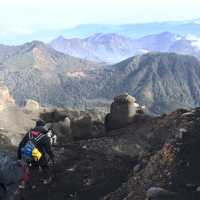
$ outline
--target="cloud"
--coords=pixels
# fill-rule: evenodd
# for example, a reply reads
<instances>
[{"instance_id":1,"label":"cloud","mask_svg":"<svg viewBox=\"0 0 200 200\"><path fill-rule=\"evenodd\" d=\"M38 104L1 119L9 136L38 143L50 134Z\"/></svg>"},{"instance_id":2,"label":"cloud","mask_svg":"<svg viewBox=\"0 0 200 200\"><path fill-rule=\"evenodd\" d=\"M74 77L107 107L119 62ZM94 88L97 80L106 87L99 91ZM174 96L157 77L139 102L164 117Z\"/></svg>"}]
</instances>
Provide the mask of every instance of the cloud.
<instances>
[{"instance_id":1,"label":"cloud","mask_svg":"<svg viewBox=\"0 0 200 200\"><path fill-rule=\"evenodd\" d=\"M34 33L34 31L30 29L21 27L12 27L8 29L8 33L9 32L21 35L30 35Z\"/></svg>"},{"instance_id":2,"label":"cloud","mask_svg":"<svg viewBox=\"0 0 200 200\"><path fill-rule=\"evenodd\" d=\"M12 27L8 28L1 28L0 33L0 37L4 38L5 39L6 39L18 36L30 36L34 34L35 32L34 30L26 28L20 27Z\"/></svg>"},{"instance_id":3,"label":"cloud","mask_svg":"<svg viewBox=\"0 0 200 200\"><path fill-rule=\"evenodd\" d=\"M7 36L7 32L3 31L1 33L0 31L0 36L4 37Z\"/></svg>"},{"instance_id":4,"label":"cloud","mask_svg":"<svg viewBox=\"0 0 200 200\"><path fill-rule=\"evenodd\" d=\"M192 46L196 48L200 49L200 38L194 35L190 34L188 34L185 38L185 39L190 41Z\"/></svg>"}]
</instances>

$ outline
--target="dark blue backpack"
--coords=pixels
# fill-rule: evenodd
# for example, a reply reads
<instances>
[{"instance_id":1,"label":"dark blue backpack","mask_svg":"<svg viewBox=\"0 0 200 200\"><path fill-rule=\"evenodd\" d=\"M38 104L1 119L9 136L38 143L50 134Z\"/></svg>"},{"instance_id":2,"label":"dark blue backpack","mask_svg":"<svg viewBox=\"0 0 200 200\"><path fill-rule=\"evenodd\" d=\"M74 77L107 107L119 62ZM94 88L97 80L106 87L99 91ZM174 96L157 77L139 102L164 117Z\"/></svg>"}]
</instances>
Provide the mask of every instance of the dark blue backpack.
<instances>
[{"instance_id":1,"label":"dark blue backpack","mask_svg":"<svg viewBox=\"0 0 200 200\"><path fill-rule=\"evenodd\" d=\"M32 153L33 151L36 147L34 143L30 140L30 141L27 142L25 146L21 149L22 156L22 160L23 159L26 161L32 161L33 160Z\"/></svg>"}]
</instances>

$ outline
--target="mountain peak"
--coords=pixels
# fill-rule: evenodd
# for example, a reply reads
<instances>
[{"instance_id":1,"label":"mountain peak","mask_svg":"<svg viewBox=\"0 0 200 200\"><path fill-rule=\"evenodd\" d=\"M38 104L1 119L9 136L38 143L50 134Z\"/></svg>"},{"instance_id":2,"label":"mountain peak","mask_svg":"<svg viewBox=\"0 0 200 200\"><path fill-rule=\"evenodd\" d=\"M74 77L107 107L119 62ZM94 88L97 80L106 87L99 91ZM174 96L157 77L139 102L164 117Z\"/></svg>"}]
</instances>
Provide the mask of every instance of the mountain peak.
<instances>
[{"instance_id":1,"label":"mountain peak","mask_svg":"<svg viewBox=\"0 0 200 200\"><path fill-rule=\"evenodd\" d=\"M87 41L91 41L95 42L96 41L100 42L105 41L116 39L127 39L127 37L125 37L119 34L115 33L97 33L93 35L84 39Z\"/></svg>"},{"instance_id":2,"label":"mountain peak","mask_svg":"<svg viewBox=\"0 0 200 200\"><path fill-rule=\"evenodd\" d=\"M30 42L28 42L20 46L17 46L21 48L19 49L24 49L22 50L29 52L27 51L31 51L35 48L46 48L46 44L40 41L36 40Z\"/></svg>"},{"instance_id":3,"label":"mountain peak","mask_svg":"<svg viewBox=\"0 0 200 200\"><path fill-rule=\"evenodd\" d=\"M57 41L58 42L62 42L66 40L66 38L65 38L61 35L59 36L52 41L52 42Z\"/></svg>"}]
</instances>

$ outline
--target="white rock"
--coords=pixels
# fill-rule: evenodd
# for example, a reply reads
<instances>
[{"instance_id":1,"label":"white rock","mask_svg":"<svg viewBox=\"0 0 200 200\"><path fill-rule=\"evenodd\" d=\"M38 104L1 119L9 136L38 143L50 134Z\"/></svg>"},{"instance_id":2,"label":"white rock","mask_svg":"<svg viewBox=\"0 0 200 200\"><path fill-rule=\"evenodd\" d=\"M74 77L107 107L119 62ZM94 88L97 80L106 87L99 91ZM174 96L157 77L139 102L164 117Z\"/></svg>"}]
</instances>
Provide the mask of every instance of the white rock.
<instances>
[{"instance_id":1,"label":"white rock","mask_svg":"<svg viewBox=\"0 0 200 200\"><path fill-rule=\"evenodd\" d=\"M25 105L25 109L30 110L39 110L40 108L40 106L38 102L34 100L29 99L29 100L26 101Z\"/></svg>"}]
</instances>

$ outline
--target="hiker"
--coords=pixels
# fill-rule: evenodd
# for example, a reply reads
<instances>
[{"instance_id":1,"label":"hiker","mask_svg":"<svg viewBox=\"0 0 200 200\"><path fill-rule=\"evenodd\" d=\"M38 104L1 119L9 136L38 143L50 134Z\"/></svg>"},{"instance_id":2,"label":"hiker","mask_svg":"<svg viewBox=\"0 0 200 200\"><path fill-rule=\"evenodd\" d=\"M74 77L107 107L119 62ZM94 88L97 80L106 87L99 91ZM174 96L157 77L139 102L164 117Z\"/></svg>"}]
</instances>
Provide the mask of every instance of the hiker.
<instances>
[{"instance_id":1,"label":"hiker","mask_svg":"<svg viewBox=\"0 0 200 200\"><path fill-rule=\"evenodd\" d=\"M26 184L30 173L29 169L36 168L34 169L38 169L41 167L42 170L45 177L44 178L43 182L44 184L48 184L52 179L52 177L50 173L49 164L49 158L52 162L54 166L54 155L51 149L51 144L56 141L55 134L53 137L53 133L51 129L49 131L44 128L45 124L43 120L37 120L35 128L31 129L24 137L20 143L18 149L18 159L24 161L25 164L26 162L27 169L24 176L25 178L22 182L21 187L25 187Z\"/></svg>"}]
</instances>

